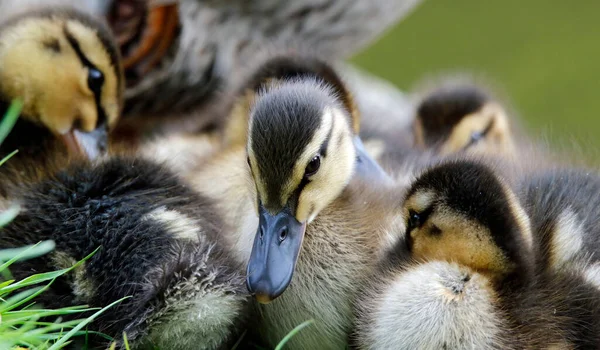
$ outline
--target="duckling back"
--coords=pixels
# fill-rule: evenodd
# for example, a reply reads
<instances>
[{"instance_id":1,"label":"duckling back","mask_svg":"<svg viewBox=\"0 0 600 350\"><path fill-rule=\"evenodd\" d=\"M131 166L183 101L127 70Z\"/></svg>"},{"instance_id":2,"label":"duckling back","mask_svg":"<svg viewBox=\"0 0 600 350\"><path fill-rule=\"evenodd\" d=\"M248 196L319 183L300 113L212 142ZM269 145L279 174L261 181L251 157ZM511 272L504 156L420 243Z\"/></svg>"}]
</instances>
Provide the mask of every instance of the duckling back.
<instances>
[{"instance_id":1,"label":"duckling back","mask_svg":"<svg viewBox=\"0 0 600 350\"><path fill-rule=\"evenodd\" d=\"M598 264L600 248L600 232L597 227L596 222L600 214L600 176L596 170L559 167L538 172L522 180L519 187L519 194L531 218L532 228L539 240L541 265L553 269L574 269L584 271L591 281L600 287L600 276Z\"/></svg>"},{"instance_id":2,"label":"duckling back","mask_svg":"<svg viewBox=\"0 0 600 350\"><path fill-rule=\"evenodd\" d=\"M247 315L247 294L240 264L236 264L220 237L221 223L208 200L192 191L161 166L144 161L117 157L96 165L82 164L74 165L36 184L20 189L21 212L14 221L2 229L0 239L2 247L18 247L44 240L55 240L56 250L49 255L17 264L12 272L18 279L31 274L70 266L99 247L99 251L74 273L56 281L48 291L40 296L40 302L49 307L85 304L102 307L125 296L132 296L107 311L89 327L120 339L122 332L138 347L155 346L165 349L182 349L186 348L217 349L236 341Z\"/></svg>"}]
</instances>

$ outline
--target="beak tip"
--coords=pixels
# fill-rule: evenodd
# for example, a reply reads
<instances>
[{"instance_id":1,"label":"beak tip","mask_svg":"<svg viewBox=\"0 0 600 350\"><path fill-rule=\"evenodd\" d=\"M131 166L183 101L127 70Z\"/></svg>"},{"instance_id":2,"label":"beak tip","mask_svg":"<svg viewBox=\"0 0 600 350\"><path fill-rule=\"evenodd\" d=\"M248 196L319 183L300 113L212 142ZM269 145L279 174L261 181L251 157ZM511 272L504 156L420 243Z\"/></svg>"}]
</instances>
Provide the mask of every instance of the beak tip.
<instances>
[{"instance_id":1,"label":"beak tip","mask_svg":"<svg viewBox=\"0 0 600 350\"><path fill-rule=\"evenodd\" d=\"M254 297L258 303L265 305L268 304L274 300L276 298L271 298L271 296L264 294L258 293L260 294L255 294Z\"/></svg>"},{"instance_id":2,"label":"beak tip","mask_svg":"<svg viewBox=\"0 0 600 350\"><path fill-rule=\"evenodd\" d=\"M105 155L107 152L107 130L100 128L91 132L83 132L76 130L71 131L61 137L63 141L66 145L69 153L85 157L90 160L94 160L99 157Z\"/></svg>"}]
</instances>

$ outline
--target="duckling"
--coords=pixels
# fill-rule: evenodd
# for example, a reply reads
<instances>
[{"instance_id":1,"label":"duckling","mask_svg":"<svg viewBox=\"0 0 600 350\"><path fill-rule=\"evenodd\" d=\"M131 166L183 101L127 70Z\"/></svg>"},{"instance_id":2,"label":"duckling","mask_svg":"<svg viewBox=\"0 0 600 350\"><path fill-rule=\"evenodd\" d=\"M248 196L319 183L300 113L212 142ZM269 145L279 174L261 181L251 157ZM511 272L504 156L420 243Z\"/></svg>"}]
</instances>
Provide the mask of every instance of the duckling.
<instances>
[{"instance_id":1,"label":"duckling","mask_svg":"<svg viewBox=\"0 0 600 350\"><path fill-rule=\"evenodd\" d=\"M426 94L418 104L413 125L414 139L416 147L435 149L440 155L446 155L464 151L476 153L501 154L513 155L516 151L514 139L514 120L510 120L503 106L487 91L481 86L470 81L447 79L435 84L434 88Z\"/></svg>"},{"instance_id":2,"label":"duckling","mask_svg":"<svg viewBox=\"0 0 600 350\"><path fill-rule=\"evenodd\" d=\"M360 348L400 348L507 349L572 348L597 348L600 344L600 291L580 274L573 271L549 271L538 266L536 255L540 252L528 215L505 180L486 163L467 160L444 162L424 172L407 192L402 212L405 222L402 228L407 233L381 263L380 273L365 290L358 302L357 340Z\"/></svg>"},{"instance_id":3,"label":"duckling","mask_svg":"<svg viewBox=\"0 0 600 350\"><path fill-rule=\"evenodd\" d=\"M85 304L95 307L102 307L127 296L131 296L109 309L89 326L90 330L102 332L120 341L125 331L134 349L215 349L230 348L238 339L250 314L249 303L242 266L231 258L227 245L221 239L222 224L209 199L196 193L161 165L135 158L114 157L94 164L76 163L39 183L14 188L20 195L21 212L12 222L0 230L0 244L3 248L18 247L44 240L54 240L57 248L49 255L13 265L10 270L17 279L31 274L69 267L98 248L98 252L71 274L57 280L37 300L46 307L61 307ZM92 340L99 346L107 340L101 338Z\"/></svg>"},{"instance_id":4,"label":"duckling","mask_svg":"<svg viewBox=\"0 0 600 350\"><path fill-rule=\"evenodd\" d=\"M458 154L465 155L483 155L494 158L503 157L517 162L524 158L522 153L528 153L528 157L532 157L534 149L539 147L522 134L516 120L509 118L503 106L482 86L464 78L459 80L447 78L429 84L428 90L416 105L413 122L408 123L400 121L400 126L390 125L390 121L380 121L379 129L388 129L388 131L378 130L373 126L367 126L368 132L364 136L367 150L384 169L399 181L408 185L407 180L396 175L412 174L401 168L406 166L405 157L416 149L424 153L423 159L427 162L433 157L442 158Z\"/></svg>"},{"instance_id":5,"label":"duckling","mask_svg":"<svg viewBox=\"0 0 600 350\"><path fill-rule=\"evenodd\" d=\"M247 263L247 286L257 301L258 317L253 334L266 346L274 346L291 330L306 320L315 319L316 325L302 331L288 343L291 348L303 349L326 348L344 348L352 320L352 301L356 292L356 282L365 278L384 242L391 241L382 230L388 223L395 197L390 195L396 187L382 169L367 155L357 134L359 125L351 97L339 76L324 60L308 57L279 57L266 61L248 83L251 92L245 117L249 120L246 142L221 153L201 167L192 181L193 186L218 203L220 210L232 226L228 240L237 252L238 260ZM214 181L217 176L223 181Z\"/></svg>"},{"instance_id":6,"label":"duckling","mask_svg":"<svg viewBox=\"0 0 600 350\"><path fill-rule=\"evenodd\" d=\"M71 153L94 159L106 153L108 148L108 132L116 125L122 106L124 85L118 48L108 28L101 22L83 12L70 9L45 7L34 11L19 13L0 21L0 112L2 116L13 99L21 99L23 103L21 118L1 148L3 156L19 148L20 154L16 157L34 157L39 160L47 158L46 148L55 147L55 140L60 139Z\"/></svg>"}]
</instances>

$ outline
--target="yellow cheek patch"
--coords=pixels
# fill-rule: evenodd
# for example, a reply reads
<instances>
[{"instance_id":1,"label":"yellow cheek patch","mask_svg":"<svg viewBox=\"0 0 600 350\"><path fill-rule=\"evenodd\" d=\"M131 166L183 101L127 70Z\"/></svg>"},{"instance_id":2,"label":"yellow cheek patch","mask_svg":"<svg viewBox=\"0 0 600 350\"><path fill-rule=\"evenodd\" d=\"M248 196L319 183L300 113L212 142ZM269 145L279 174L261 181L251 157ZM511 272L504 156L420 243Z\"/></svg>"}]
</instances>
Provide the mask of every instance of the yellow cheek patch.
<instances>
[{"instance_id":1,"label":"yellow cheek patch","mask_svg":"<svg viewBox=\"0 0 600 350\"><path fill-rule=\"evenodd\" d=\"M472 269L495 279L509 271L512 267L503 253L494 242L488 229L472 221L450 212L434 213L425 225L415 229L411 232L412 242L412 254L416 259L425 261L438 260L457 263Z\"/></svg>"},{"instance_id":2,"label":"yellow cheek patch","mask_svg":"<svg viewBox=\"0 0 600 350\"><path fill-rule=\"evenodd\" d=\"M481 110L473 114L466 116L456 125L446 141L441 147L440 152L443 155L454 153L461 150L469 144L471 137L474 132L482 132L491 124L491 128L487 133L484 140L473 147L470 151L480 153L486 153L505 152L512 153L513 149L512 135L507 117L501 106L495 103L488 103Z\"/></svg>"},{"instance_id":3,"label":"yellow cheek patch","mask_svg":"<svg viewBox=\"0 0 600 350\"><path fill-rule=\"evenodd\" d=\"M327 156L322 159L319 171L313 176L311 176L310 181L303 190L300 196L296 213L297 220L301 222L309 222L313 220L319 212L337 198L351 179L355 164L356 152L352 140L352 134L346 118L341 112L335 109L327 110L334 122L325 123L332 127ZM337 144L336 140L341 140L341 143ZM304 172L304 165L302 168L302 176ZM325 139L327 132L319 146ZM312 157L306 159L310 160Z\"/></svg>"}]
</instances>

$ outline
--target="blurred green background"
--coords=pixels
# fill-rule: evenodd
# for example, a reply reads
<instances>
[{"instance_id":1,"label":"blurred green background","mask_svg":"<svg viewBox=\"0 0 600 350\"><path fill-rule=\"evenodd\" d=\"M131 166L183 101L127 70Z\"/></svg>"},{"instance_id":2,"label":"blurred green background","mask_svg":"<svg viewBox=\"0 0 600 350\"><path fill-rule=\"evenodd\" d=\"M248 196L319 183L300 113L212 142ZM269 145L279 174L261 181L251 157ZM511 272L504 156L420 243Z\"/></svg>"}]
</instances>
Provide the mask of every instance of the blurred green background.
<instances>
[{"instance_id":1,"label":"blurred green background","mask_svg":"<svg viewBox=\"0 0 600 350\"><path fill-rule=\"evenodd\" d=\"M493 1L469 0L426 0L377 42L351 60L367 70L387 79L405 91L409 91L423 78L437 74L465 71L483 76L496 87L518 113L530 134L549 140L553 145L572 149L574 145L588 155L595 153L593 158L600 159L598 149L600 145L600 118L596 115L600 108L600 99L597 94L600 83L600 1L592 0L569 1L563 0L515 0Z\"/></svg>"}]
</instances>

